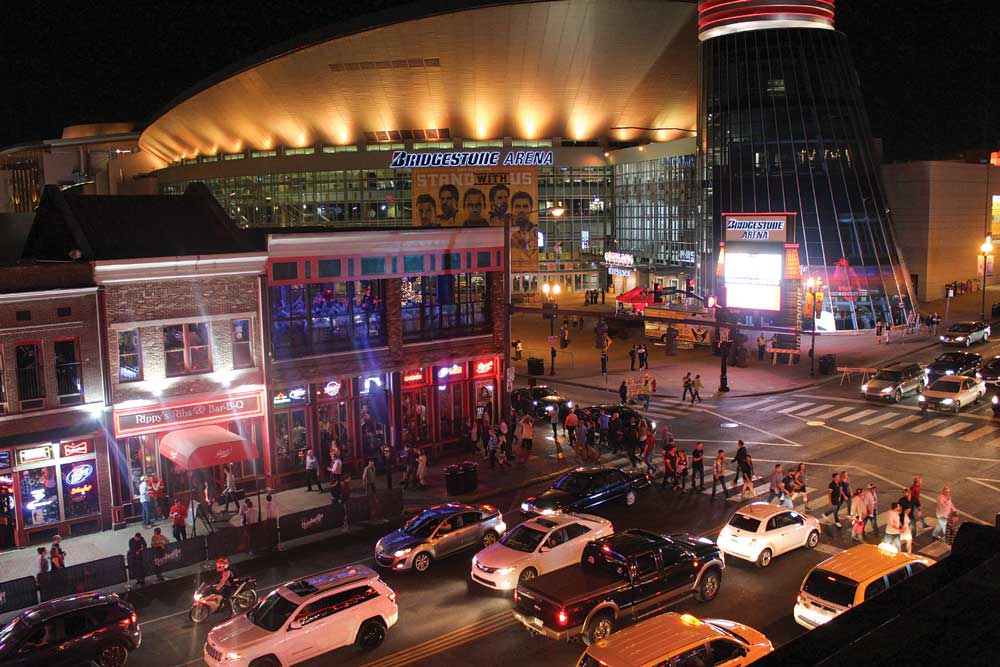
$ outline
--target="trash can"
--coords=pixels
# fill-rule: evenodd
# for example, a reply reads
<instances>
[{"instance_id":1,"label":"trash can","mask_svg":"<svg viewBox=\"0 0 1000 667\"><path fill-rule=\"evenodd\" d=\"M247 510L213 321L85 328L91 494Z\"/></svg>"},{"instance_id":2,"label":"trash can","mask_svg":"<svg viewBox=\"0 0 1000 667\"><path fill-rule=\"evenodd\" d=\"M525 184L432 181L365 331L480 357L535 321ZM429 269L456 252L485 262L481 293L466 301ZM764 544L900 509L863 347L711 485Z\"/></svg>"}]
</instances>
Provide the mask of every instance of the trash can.
<instances>
[{"instance_id":1,"label":"trash can","mask_svg":"<svg viewBox=\"0 0 1000 667\"><path fill-rule=\"evenodd\" d=\"M528 357L527 362L528 373L531 375L544 375L545 371L544 360L540 358L532 357Z\"/></svg>"},{"instance_id":2,"label":"trash can","mask_svg":"<svg viewBox=\"0 0 1000 667\"><path fill-rule=\"evenodd\" d=\"M469 461L465 461L462 465L464 488L464 493L469 493L477 490L478 484L478 466L475 462Z\"/></svg>"},{"instance_id":3,"label":"trash can","mask_svg":"<svg viewBox=\"0 0 1000 667\"><path fill-rule=\"evenodd\" d=\"M824 375L829 375L834 373L836 369L836 354L826 354L819 357L819 372Z\"/></svg>"},{"instance_id":4,"label":"trash can","mask_svg":"<svg viewBox=\"0 0 1000 667\"><path fill-rule=\"evenodd\" d=\"M458 465L450 465L444 468L447 494L450 496L462 495L465 491L465 480L462 467Z\"/></svg>"}]
</instances>

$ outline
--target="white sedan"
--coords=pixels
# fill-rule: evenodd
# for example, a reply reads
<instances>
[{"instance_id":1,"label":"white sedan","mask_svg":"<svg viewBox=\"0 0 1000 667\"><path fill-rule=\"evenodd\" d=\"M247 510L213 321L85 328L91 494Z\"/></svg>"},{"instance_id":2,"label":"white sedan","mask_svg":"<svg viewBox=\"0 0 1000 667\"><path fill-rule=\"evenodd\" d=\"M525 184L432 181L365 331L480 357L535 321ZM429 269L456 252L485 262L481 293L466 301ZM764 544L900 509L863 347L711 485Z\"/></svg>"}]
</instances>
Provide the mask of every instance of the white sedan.
<instances>
[{"instance_id":1,"label":"white sedan","mask_svg":"<svg viewBox=\"0 0 1000 667\"><path fill-rule=\"evenodd\" d=\"M584 548L590 541L613 534L614 530L612 523L604 518L587 514L558 513L527 520L505 534L500 541L478 552L472 561L471 580L479 585L496 590L513 590L520 582L529 581L535 577L579 562Z\"/></svg>"},{"instance_id":2,"label":"white sedan","mask_svg":"<svg viewBox=\"0 0 1000 667\"><path fill-rule=\"evenodd\" d=\"M930 409L954 411L956 413L964 406L980 402L986 392L986 385L980 378L953 375L940 378L928 387L923 394L918 397L918 403L923 411Z\"/></svg>"},{"instance_id":3,"label":"white sedan","mask_svg":"<svg viewBox=\"0 0 1000 667\"><path fill-rule=\"evenodd\" d=\"M765 568L770 564L773 557L804 546L811 549L818 544L821 529L819 521L814 517L802 514L782 506L759 502L746 505L737 510L720 533L717 544L725 554L756 563L757 567Z\"/></svg>"}]
</instances>

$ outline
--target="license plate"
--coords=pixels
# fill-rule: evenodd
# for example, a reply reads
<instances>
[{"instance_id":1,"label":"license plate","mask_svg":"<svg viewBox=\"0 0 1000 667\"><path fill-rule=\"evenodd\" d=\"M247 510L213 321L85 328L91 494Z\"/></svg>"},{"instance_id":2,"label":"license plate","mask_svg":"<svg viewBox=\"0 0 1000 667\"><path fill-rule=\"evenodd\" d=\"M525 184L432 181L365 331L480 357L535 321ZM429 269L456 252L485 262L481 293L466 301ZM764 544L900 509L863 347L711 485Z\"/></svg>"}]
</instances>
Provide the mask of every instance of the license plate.
<instances>
[{"instance_id":1,"label":"license plate","mask_svg":"<svg viewBox=\"0 0 1000 667\"><path fill-rule=\"evenodd\" d=\"M531 617L531 622L535 625L539 627L543 627L544 624L542 620L536 617Z\"/></svg>"}]
</instances>

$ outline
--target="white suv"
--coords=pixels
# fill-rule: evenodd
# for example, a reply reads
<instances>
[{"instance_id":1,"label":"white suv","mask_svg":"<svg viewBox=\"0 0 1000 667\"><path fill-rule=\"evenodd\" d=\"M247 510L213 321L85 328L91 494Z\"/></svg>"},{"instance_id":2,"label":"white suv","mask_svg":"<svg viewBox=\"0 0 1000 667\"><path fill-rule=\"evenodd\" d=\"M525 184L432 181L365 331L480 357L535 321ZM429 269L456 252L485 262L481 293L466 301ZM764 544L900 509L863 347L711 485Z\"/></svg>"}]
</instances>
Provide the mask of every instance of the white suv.
<instances>
[{"instance_id":1,"label":"white suv","mask_svg":"<svg viewBox=\"0 0 1000 667\"><path fill-rule=\"evenodd\" d=\"M204 661L211 667L285 667L305 661L332 650L355 643L365 649L374 649L382 643L386 629L394 625L399 617L394 593L371 569L363 566L348 566L320 573L282 585L261 600L249 611L213 628L209 633L204 649Z\"/></svg>"}]
</instances>

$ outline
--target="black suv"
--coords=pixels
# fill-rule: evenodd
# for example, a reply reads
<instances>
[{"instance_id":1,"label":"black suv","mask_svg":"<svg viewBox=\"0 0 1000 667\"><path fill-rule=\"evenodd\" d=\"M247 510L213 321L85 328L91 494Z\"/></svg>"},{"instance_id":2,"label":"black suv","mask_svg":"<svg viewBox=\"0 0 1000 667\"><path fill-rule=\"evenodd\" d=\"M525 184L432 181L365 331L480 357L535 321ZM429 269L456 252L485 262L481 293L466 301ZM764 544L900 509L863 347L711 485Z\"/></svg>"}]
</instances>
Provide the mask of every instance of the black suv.
<instances>
[{"instance_id":1,"label":"black suv","mask_svg":"<svg viewBox=\"0 0 1000 667\"><path fill-rule=\"evenodd\" d=\"M141 640L141 633L134 608L115 594L102 594L92 593L47 601L22 612L0 630L0 663L7 667L27 667L31 666L62 667L85 665L91 663L104 667L119 667L126 663L129 651L137 649Z\"/></svg>"},{"instance_id":2,"label":"black suv","mask_svg":"<svg viewBox=\"0 0 1000 667\"><path fill-rule=\"evenodd\" d=\"M589 645L604 639L628 621L652 615L692 593L705 603L715 598L721 585L724 557L714 541L685 534L661 535L647 531L632 529L590 542L584 549L580 564L563 568L519 584L516 590L514 615L528 630L556 639L569 639L579 635Z\"/></svg>"}]
</instances>

